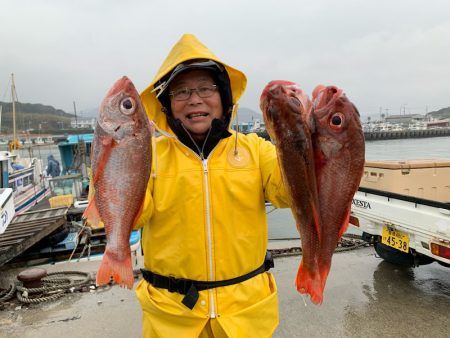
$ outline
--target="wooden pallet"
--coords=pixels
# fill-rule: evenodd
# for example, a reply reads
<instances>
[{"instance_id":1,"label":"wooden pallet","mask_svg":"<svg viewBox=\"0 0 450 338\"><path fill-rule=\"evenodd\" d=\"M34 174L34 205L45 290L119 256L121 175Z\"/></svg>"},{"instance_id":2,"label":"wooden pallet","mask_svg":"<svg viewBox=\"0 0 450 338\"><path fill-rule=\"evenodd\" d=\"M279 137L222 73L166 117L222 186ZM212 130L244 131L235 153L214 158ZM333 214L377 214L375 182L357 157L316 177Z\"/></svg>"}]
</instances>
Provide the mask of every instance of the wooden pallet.
<instances>
[{"instance_id":1,"label":"wooden pallet","mask_svg":"<svg viewBox=\"0 0 450 338\"><path fill-rule=\"evenodd\" d=\"M0 267L29 248L33 245L41 240L66 223L66 215L68 208L66 207L62 207L60 208L56 208L33 211L24 213L15 217L9 225L4 233L0 235Z\"/></svg>"}]
</instances>

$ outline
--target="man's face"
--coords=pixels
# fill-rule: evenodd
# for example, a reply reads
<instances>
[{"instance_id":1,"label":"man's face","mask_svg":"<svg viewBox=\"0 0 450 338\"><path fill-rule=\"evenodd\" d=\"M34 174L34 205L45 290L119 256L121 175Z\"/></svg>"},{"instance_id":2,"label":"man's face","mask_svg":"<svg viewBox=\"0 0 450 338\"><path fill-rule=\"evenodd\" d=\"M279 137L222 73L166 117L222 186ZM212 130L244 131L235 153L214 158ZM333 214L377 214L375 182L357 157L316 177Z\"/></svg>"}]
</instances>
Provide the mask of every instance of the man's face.
<instances>
[{"instance_id":1,"label":"man's face","mask_svg":"<svg viewBox=\"0 0 450 338\"><path fill-rule=\"evenodd\" d=\"M212 96L200 98L198 91L190 91L190 96L185 100L177 100L177 95L171 95L171 108L174 118L180 119L184 126L190 133L195 140L200 141L204 140L211 126L211 123L214 118L221 119L223 114L223 109L220 94L217 88L213 88L215 84L209 71L203 70L191 70L181 74L174 79L170 86L171 93L176 93L181 91L196 89L200 89L204 97L203 92L210 94L212 89Z\"/></svg>"}]
</instances>

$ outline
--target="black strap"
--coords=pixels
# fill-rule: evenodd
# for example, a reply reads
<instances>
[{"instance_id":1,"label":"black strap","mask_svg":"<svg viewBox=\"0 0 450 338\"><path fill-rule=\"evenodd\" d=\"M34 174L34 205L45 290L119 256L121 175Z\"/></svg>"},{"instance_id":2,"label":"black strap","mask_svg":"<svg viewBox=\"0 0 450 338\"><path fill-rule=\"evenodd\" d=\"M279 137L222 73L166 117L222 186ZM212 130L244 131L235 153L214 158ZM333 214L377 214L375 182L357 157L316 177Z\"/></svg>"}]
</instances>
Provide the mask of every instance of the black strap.
<instances>
[{"instance_id":1,"label":"black strap","mask_svg":"<svg viewBox=\"0 0 450 338\"><path fill-rule=\"evenodd\" d=\"M193 309L199 297L199 291L231 285L239 283L249 279L274 267L274 264L271 252L267 251L264 263L258 268L244 275L231 279L216 281L200 281L178 278L160 275L144 269L141 269L143 277L147 282L158 288L164 288L171 292L176 292L185 295L182 301L182 303L190 309Z\"/></svg>"}]
</instances>

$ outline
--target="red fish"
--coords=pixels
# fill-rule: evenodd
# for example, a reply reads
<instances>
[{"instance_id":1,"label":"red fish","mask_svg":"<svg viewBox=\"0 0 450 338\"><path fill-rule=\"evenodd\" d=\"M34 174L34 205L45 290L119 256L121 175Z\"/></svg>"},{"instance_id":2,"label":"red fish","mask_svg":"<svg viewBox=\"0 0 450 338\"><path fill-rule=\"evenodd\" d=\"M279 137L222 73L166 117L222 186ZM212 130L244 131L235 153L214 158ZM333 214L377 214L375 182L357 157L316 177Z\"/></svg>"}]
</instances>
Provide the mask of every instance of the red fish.
<instances>
[{"instance_id":1,"label":"red fish","mask_svg":"<svg viewBox=\"0 0 450 338\"><path fill-rule=\"evenodd\" d=\"M105 226L107 243L102 261L98 271L96 281L98 286L109 283L112 277L115 282L130 289L133 287L134 279L132 268L130 247L129 240L132 229L140 213L143 202L151 168L151 133L150 124L140 99L139 94L130 80L124 76L115 83L103 100L100 109L92 145L92 182L95 189L95 193L83 215L90 223L95 224L102 220Z\"/></svg>"},{"instance_id":2,"label":"red fish","mask_svg":"<svg viewBox=\"0 0 450 338\"><path fill-rule=\"evenodd\" d=\"M331 265L333 254L339 239L348 227L352 198L357 190L364 170L365 152L364 135L362 129L358 110L339 88L332 86L327 87L320 85L313 90L313 108L311 112L313 123L312 141L314 146L315 169L317 180L322 230L319 260L319 267L323 291Z\"/></svg>"},{"instance_id":3,"label":"red fish","mask_svg":"<svg viewBox=\"0 0 450 338\"><path fill-rule=\"evenodd\" d=\"M264 88L260 101L260 105L268 132L275 144L283 179L290 198L290 206L297 224L297 228L300 233L302 246L302 260L297 274L296 285L299 292L310 294L312 301L316 303L321 301L321 283L318 266L318 252L320 248L320 239L321 235L317 188L316 183L313 149L311 139L309 122L307 117L311 108L311 103L307 96L295 83L286 81L272 81Z\"/></svg>"}]
</instances>

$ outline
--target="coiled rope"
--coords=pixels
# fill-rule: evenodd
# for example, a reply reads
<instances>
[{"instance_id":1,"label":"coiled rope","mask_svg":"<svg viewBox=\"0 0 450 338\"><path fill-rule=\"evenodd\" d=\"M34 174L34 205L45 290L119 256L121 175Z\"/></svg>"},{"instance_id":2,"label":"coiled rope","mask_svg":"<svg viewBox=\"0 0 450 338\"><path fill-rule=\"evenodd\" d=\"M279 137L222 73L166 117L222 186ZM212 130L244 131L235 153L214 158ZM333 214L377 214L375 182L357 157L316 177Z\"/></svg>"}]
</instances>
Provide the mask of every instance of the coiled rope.
<instances>
[{"instance_id":1,"label":"coiled rope","mask_svg":"<svg viewBox=\"0 0 450 338\"><path fill-rule=\"evenodd\" d=\"M75 271L62 271L60 272L56 272L48 273L46 277L42 278L43 286L38 288L26 288L18 283L12 283L7 291L3 291L4 295L0 294L0 303L12 299L15 294L20 303L33 304L55 300L61 297L68 292L72 292L85 286L89 286L91 284L92 278L90 273Z\"/></svg>"}]
</instances>

